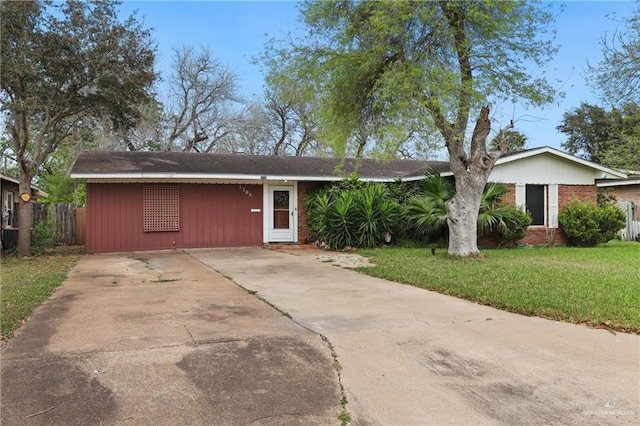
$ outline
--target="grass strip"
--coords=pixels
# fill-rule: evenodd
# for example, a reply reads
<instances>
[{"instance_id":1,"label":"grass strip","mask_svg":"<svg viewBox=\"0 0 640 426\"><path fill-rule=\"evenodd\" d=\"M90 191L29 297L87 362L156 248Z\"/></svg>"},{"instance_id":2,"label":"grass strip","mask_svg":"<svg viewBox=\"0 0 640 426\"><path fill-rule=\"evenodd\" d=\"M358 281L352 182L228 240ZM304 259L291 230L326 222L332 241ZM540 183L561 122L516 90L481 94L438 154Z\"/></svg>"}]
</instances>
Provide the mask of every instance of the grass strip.
<instances>
[{"instance_id":1,"label":"grass strip","mask_svg":"<svg viewBox=\"0 0 640 426\"><path fill-rule=\"evenodd\" d=\"M357 269L362 273L398 282L405 283L516 313L587 325L594 327L640 334L640 243L615 241L595 248L575 248L567 247L484 250L485 259L473 259L448 256L445 249L439 249L434 257L428 248L389 248L359 251L377 266Z\"/></svg>"},{"instance_id":2,"label":"grass strip","mask_svg":"<svg viewBox=\"0 0 640 426\"><path fill-rule=\"evenodd\" d=\"M1 278L0 291L0 339L5 340L11 338L14 332L32 313L39 306L43 303L65 279L68 273L82 257L84 247L60 247L43 256L31 257L21 257L10 256L0 259L0 274Z\"/></svg>"}]
</instances>

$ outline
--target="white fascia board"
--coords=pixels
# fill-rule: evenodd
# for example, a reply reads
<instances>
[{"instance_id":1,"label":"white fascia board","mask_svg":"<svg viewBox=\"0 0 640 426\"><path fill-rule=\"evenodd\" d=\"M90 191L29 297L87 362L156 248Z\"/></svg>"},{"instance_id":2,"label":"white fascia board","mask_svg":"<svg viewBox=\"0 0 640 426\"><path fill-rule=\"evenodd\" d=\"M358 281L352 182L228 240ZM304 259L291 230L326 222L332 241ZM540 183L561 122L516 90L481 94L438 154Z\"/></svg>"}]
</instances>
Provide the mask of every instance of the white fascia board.
<instances>
[{"instance_id":1,"label":"white fascia board","mask_svg":"<svg viewBox=\"0 0 640 426\"><path fill-rule=\"evenodd\" d=\"M288 180L291 181L306 181L329 182L341 181L347 178L340 176L280 176L268 175L265 180L282 181ZM370 182L394 182L398 180L398 178L379 178L359 177L359 181ZM422 177L412 177L408 178L400 178L401 181L405 181L420 180Z\"/></svg>"},{"instance_id":2,"label":"white fascia board","mask_svg":"<svg viewBox=\"0 0 640 426\"><path fill-rule=\"evenodd\" d=\"M537 155L545 152L549 152L547 147L541 147L518 153L500 157L495 164L505 163L518 160L524 158Z\"/></svg>"},{"instance_id":3,"label":"white fascia board","mask_svg":"<svg viewBox=\"0 0 640 426\"><path fill-rule=\"evenodd\" d=\"M138 180L143 179L170 179L174 180L187 179L232 179L255 180L261 180L260 176L249 175L229 174L214 175L206 174L171 173L170 173L73 173L69 176L73 178L84 179L114 179L129 180L134 179Z\"/></svg>"},{"instance_id":4,"label":"white fascia board","mask_svg":"<svg viewBox=\"0 0 640 426\"><path fill-rule=\"evenodd\" d=\"M208 180L213 181L222 180L227 181L232 180L255 181L317 181L324 182L345 180L345 177L333 176L297 176L275 175L254 175L232 174L211 174L161 173L73 173L70 177L79 179L100 180L121 180L125 181L130 180L156 180L158 179L180 181L181 180ZM397 180L397 178L361 178L362 181L377 182L392 182ZM412 177L410 178L402 178L403 181L421 180L421 177Z\"/></svg>"},{"instance_id":5,"label":"white fascia board","mask_svg":"<svg viewBox=\"0 0 640 426\"><path fill-rule=\"evenodd\" d=\"M617 186L636 185L640 185L640 179L632 179L628 180L611 180L597 181L596 183L597 187L613 187Z\"/></svg>"}]
</instances>

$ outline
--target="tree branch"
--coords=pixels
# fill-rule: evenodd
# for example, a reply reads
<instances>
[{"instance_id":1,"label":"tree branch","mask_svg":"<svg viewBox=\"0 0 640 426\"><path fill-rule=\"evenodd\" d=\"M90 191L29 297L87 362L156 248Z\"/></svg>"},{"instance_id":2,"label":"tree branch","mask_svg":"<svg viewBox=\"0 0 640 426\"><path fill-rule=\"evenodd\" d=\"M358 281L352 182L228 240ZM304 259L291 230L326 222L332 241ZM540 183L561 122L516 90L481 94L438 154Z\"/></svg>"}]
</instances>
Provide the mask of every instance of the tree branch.
<instances>
[{"instance_id":1,"label":"tree branch","mask_svg":"<svg viewBox=\"0 0 640 426\"><path fill-rule=\"evenodd\" d=\"M471 94L473 81L472 68L470 60L471 52L470 44L465 31L465 19L464 12L460 3L445 1L441 1L440 5L453 32L455 41L454 46L457 57L461 83L458 98L458 105L455 126L456 133L460 134L464 134L467 126L469 113L471 106Z\"/></svg>"}]
</instances>

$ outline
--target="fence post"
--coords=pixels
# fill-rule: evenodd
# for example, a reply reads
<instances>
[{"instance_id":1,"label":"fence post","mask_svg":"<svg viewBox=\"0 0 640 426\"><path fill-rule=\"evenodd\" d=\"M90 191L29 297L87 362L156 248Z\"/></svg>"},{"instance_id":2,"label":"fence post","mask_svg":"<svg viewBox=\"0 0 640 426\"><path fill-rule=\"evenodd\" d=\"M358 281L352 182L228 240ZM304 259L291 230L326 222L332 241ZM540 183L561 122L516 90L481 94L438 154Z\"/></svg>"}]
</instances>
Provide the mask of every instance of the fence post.
<instances>
[{"instance_id":1,"label":"fence post","mask_svg":"<svg viewBox=\"0 0 640 426\"><path fill-rule=\"evenodd\" d=\"M633 241L637 240L640 233L640 221L637 220L637 205L630 201L619 201L620 208L624 211L626 218L626 224L625 228L621 230L621 239L624 241Z\"/></svg>"}]
</instances>

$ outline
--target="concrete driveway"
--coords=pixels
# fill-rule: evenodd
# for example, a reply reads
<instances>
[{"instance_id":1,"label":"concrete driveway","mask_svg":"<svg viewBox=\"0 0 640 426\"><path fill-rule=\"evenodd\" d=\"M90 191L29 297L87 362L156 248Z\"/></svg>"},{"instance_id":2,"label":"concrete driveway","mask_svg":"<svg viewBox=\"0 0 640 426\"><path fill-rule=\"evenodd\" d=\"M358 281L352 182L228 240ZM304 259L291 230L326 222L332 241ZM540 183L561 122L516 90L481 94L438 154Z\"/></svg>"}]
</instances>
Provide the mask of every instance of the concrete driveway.
<instances>
[{"instance_id":1,"label":"concrete driveway","mask_svg":"<svg viewBox=\"0 0 640 426\"><path fill-rule=\"evenodd\" d=\"M241 424L282 425L337 424L341 395L331 350L319 336L299 326L274 309L193 258L180 252L85 256L71 272L63 285L34 315L2 351L0 408L2 425L195 425ZM211 260L217 255L226 256L225 251L210 251L206 257Z\"/></svg>"},{"instance_id":2,"label":"concrete driveway","mask_svg":"<svg viewBox=\"0 0 640 426\"><path fill-rule=\"evenodd\" d=\"M295 255L260 249L194 250L191 255L290 314L297 323L326 337L337 354L353 424L406 425L565 424L640 424L640 336L592 329L581 326L516 315L431 292L366 276L319 261L307 253Z\"/></svg>"}]
</instances>

